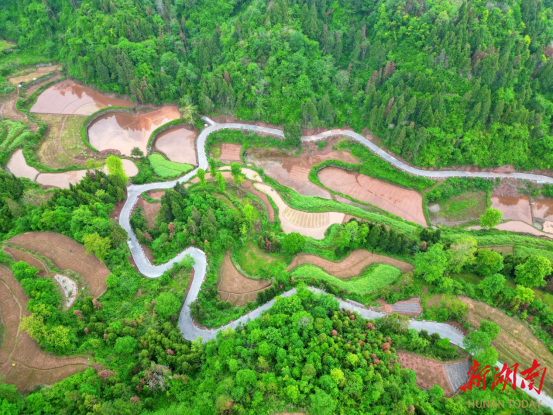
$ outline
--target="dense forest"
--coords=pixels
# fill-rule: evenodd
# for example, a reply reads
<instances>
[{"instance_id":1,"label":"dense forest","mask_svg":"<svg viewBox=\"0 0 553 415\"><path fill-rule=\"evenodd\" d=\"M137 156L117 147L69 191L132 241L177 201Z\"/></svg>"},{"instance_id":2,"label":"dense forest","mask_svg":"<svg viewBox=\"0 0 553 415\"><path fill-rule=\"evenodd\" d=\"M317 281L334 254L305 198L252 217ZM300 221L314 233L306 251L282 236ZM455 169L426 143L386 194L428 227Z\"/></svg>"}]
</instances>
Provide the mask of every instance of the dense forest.
<instances>
[{"instance_id":1,"label":"dense forest","mask_svg":"<svg viewBox=\"0 0 553 415\"><path fill-rule=\"evenodd\" d=\"M111 91L127 94L139 103L172 102L197 105L201 113L226 113L242 118L308 127L348 125L359 130L367 126L392 150L418 166L440 166L468 164L484 167L512 164L522 169L553 167L553 17L551 0L525 0L452 2L443 0L421 1L276 0L226 1L202 0L24 0L5 3L0 11L0 34L18 43L21 49L32 49L49 59L64 63L69 76Z\"/></svg>"}]
</instances>

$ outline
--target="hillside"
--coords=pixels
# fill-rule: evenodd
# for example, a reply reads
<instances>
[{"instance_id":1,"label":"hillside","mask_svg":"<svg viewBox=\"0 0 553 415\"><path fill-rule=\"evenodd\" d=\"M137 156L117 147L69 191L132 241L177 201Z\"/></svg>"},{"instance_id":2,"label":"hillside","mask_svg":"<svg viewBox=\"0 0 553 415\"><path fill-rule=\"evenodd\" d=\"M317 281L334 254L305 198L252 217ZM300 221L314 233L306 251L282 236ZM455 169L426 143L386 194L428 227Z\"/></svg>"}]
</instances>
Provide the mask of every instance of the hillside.
<instances>
[{"instance_id":1,"label":"hillside","mask_svg":"<svg viewBox=\"0 0 553 415\"><path fill-rule=\"evenodd\" d=\"M475 1L464 2L442 1L314 1L112 0L73 1L62 0L26 0L8 3L0 12L0 31L4 36L51 59L67 63L69 76L110 91L128 94L138 102L174 102L197 105L201 113L225 113L246 120L261 120L276 124L299 124L310 128L348 125L360 130L366 126L383 140L384 145L416 165L434 167L457 165L496 166L512 164L521 169L551 168L553 164L553 102L553 39L551 0L510 0L503 2Z\"/></svg>"}]
</instances>

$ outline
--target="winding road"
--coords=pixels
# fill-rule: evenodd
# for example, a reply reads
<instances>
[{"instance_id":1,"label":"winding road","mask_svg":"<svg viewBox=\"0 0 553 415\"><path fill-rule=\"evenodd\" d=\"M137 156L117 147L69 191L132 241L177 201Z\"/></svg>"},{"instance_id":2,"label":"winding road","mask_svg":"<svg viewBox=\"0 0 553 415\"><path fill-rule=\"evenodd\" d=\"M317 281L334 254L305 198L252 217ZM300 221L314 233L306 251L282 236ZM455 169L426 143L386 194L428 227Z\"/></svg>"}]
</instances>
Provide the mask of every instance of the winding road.
<instances>
[{"instance_id":1,"label":"winding road","mask_svg":"<svg viewBox=\"0 0 553 415\"><path fill-rule=\"evenodd\" d=\"M191 305L197 298L206 275L207 262L205 253L196 247L189 247L167 263L155 266L150 263L130 225L130 218L134 206L142 193L156 189L171 189L178 182L184 183L194 177L198 168L207 169L208 165L205 147L207 137L213 132L224 129L246 130L284 138L283 132L277 129L239 123L216 123L207 117L201 117L210 124L198 136L197 145L198 167L186 175L174 181L153 183L141 185L131 185L128 189L127 200L120 214L119 224L128 232L128 244L138 270L147 278L158 278L174 264L181 261L188 254L194 259L194 277L180 313L178 324L184 338L190 340L200 339L207 341L215 338L219 331L229 328L235 328L248 321L260 317L262 313L272 307L276 299L272 300L227 325L214 329L200 328L195 324L191 315ZM504 178L508 177L544 183L553 184L553 177L524 173L514 173L510 174L487 172L445 171L433 171L420 169L410 166L387 153L361 135L348 130L331 130L314 136L302 137L302 141L316 141L339 135L347 136L366 146L373 152L396 167L411 174L433 178L463 177ZM462 347L464 336L459 330L449 325L436 322L410 319L409 327L419 331L424 330L431 334L436 333L443 338L448 338L454 344ZM342 308L357 311L362 318L371 319L382 317L386 314L367 309L341 299L336 298ZM536 399L540 400L542 405L553 409L553 400L543 392L539 396L534 390L522 389L526 393ZM282 294L281 297L287 297L295 294L297 290L293 289ZM309 286L308 290L324 295L324 291ZM498 362L498 368L503 366ZM519 388L521 380L519 376Z\"/></svg>"}]
</instances>

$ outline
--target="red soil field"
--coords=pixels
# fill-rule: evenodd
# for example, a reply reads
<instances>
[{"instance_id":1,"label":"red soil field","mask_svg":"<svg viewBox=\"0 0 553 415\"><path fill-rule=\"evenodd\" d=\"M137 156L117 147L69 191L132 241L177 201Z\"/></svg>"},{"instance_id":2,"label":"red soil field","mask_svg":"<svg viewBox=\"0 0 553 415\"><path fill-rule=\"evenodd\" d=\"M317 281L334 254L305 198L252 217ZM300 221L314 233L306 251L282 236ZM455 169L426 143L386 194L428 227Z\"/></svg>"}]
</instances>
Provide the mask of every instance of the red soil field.
<instances>
[{"instance_id":1,"label":"red soil field","mask_svg":"<svg viewBox=\"0 0 553 415\"><path fill-rule=\"evenodd\" d=\"M146 220L147 227L151 229L154 226L155 218L158 214L161 208L161 203L159 202L150 203L139 197L139 200L136 205L141 207L144 213Z\"/></svg>"},{"instance_id":2,"label":"red soil field","mask_svg":"<svg viewBox=\"0 0 553 415\"><path fill-rule=\"evenodd\" d=\"M414 269L412 264L383 255L376 254L366 250L358 249L351 253L343 260L336 262L322 258L318 256L309 254L299 254L293 259L288 268L288 272L301 265L307 264L311 264L321 268L329 274L342 279L346 279L359 276L365 268L373 264L386 264L394 266L400 269L403 273L411 271Z\"/></svg>"},{"instance_id":3,"label":"red soil field","mask_svg":"<svg viewBox=\"0 0 553 415\"><path fill-rule=\"evenodd\" d=\"M0 374L6 383L14 384L20 392L28 391L38 385L55 383L66 377L86 369L89 365L88 359L83 357L58 357L47 354L42 351L34 340L29 337L27 333L20 328L21 319L30 314L26 309L29 299L24 293L19 283L14 277L10 270L0 265L0 309L1 319L5 326L5 333L4 340L0 348Z\"/></svg>"},{"instance_id":4,"label":"red soil field","mask_svg":"<svg viewBox=\"0 0 553 415\"><path fill-rule=\"evenodd\" d=\"M312 167L326 160L338 160L350 163L357 164L358 160L348 152L332 150L331 144L327 144L323 150L305 152L297 156L293 156L277 150L273 149L251 148L246 153L246 158L258 166L263 168L266 174L280 183L294 190L303 195L320 197L327 199L331 198L330 193L326 190L314 184L309 181L309 173Z\"/></svg>"},{"instance_id":5,"label":"red soil field","mask_svg":"<svg viewBox=\"0 0 553 415\"><path fill-rule=\"evenodd\" d=\"M418 193L414 191L401 188L378 180L365 175L347 171L339 168L329 167L320 171L318 175L321 183L331 189L342 193L364 202L369 203L411 222L417 223L423 226L427 226L422 207L422 196Z\"/></svg>"},{"instance_id":6,"label":"red soil field","mask_svg":"<svg viewBox=\"0 0 553 415\"><path fill-rule=\"evenodd\" d=\"M99 297L105 292L106 288L105 280L110 273L106 266L102 263L92 254L86 254L84 247L74 240L66 236L60 234L49 232L28 232L11 238L8 242L17 247L21 247L40 254L49 259L61 270L69 269L81 274L90 288L90 295L94 297Z\"/></svg>"},{"instance_id":7,"label":"red soil field","mask_svg":"<svg viewBox=\"0 0 553 415\"><path fill-rule=\"evenodd\" d=\"M532 212L529 200L527 196L515 197L502 197L494 196L491 198L492 208L500 210L503 214L503 220L517 220L531 224L533 223Z\"/></svg>"},{"instance_id":8,"label":"red soil field","mask_svg":"<svg viewBox=\"0 0 553 415\"><path fill-rule=\"evenodd\" d=\"M398 351L397 354L399 362L403 368L410 369L415 372L417 379L416 385L423 389L429 389L436 384L444 389L444 395L449 397L453 395L453 391L449 383L443 362L438 361L431 358L424 357L413 353Z\"/></svg>"},{"instance_id":9,"label":"red soil field","mask_svg":"<svg viewBox=\"0 0 553 415\"><path fill-rule=\"evenodd\" d=\"M230 301L233 306L240 306L244 305L249 301L255 301L258 292L263 290L269 287L272 283L259 280L255 280L244 277L235 267L231 260L229 252L226 252L219 275L219 281L217 287L221 301Z\"/></svg>"},{"instance_id":10,"label":"red soil field","mask_svg":"<svg viewBox=\"0 0 553 415\"><path fill-rule=\"evenodd\" d=\"M220 159L224 161L233 162L235 161L240 162L241 160L240 153L241 155L241 148L242 146L237 144L223 143L221 146L221 152Z\"/></svg>"},{"instance_id":11,"label":"red soil field","mask_svg":"<svg viewBox=\"0 0 553 415\"><path fill-rule=\"evenodd\" d=\"M31 109L31 112L38 113L65 114L90 115L102 108L109 106L125 106L134 107L132 101L110 97L109 95L97 92L89 88L77 84L73 81L67 80L56 84L49 88L40 95Z\"/></svg>"}]
</instances>

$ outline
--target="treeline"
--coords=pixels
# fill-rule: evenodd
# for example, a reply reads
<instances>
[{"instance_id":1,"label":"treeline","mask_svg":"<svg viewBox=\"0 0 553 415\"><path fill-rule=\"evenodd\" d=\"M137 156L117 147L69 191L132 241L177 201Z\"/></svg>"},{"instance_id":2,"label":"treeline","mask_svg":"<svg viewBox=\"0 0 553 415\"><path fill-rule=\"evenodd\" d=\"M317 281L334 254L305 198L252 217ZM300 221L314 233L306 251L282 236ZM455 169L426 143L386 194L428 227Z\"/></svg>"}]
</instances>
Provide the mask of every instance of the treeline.
<instances>
[{"instance_id":1,"label":"treeline","mask_svg":"<svg viewBox=\"0 0 553 415\"><path fill-rule=\"evenodd\" d=\"M0 12L0 31L23 48L31 48L67 64L70 76L115 92L129 94L138 102L170 101L197 105L203 113L226 112L241 118L312 127L348 124L360 129L367 126L382 137L387 146L416 165L431 166L472 164L484 167L511 164L521 168L548 168L553 165L552 98L553 76L552 17L551 4L546 0L511 0L497 4L479 0L460 2L436 0L421 3L390 0L367 2L350 0L251 1L123 0L94 0L90 2L26 0L5 5Z\"/></svg>"}]
</instances>

